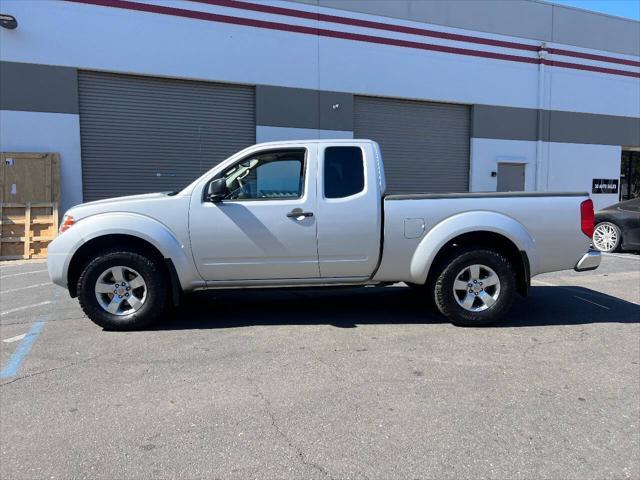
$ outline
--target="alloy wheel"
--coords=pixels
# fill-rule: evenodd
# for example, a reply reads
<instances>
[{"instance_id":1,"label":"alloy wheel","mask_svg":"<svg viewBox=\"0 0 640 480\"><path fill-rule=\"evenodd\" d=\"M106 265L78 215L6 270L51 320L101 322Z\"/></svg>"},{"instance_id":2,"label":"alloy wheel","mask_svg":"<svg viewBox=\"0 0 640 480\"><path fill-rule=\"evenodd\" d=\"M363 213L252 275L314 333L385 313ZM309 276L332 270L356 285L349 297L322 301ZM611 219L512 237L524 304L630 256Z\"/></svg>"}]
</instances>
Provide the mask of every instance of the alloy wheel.
<instances>
[{"instance_id":1,"label":"alloy wheel","mask_svg":"<svg viewBox=\"0 0 640 480\"><path fill-rule=\"evenodd\" d=\"M500 294L500 281L498 276L495 271L486 265L478 264L474 264L464 268L456 275L453 287L453 293L457 303L464 309L471 312L478 312L486 310L496 303Z\"/></svg>"},{"instance_id":2,"label":"alloy wheel","mask_svg":"<svg viewBox=\"0 0 640 480\"><path fill-rule=\"evenodd\" d=\"M128 315L136 312L144 305L147 295L147 288L146 283L141 275L136 271L128 267L122 266L114 266L106 270L99 276L94 288L97 301L102 308L109 313L119 316Z\"/></svg>"},{"instance_id":3,"label":"alloy wheel","mask_svg":"<svg viewBox=\"0 0 640 480\"><path fill-rule=\"evenodd\" d=\"M594 231L592 239L595 247L600 250L605 252L612 251L617 246L618 240L618 233L613 225L605 223L598 225Z\"/></svg>"}]
</instances>

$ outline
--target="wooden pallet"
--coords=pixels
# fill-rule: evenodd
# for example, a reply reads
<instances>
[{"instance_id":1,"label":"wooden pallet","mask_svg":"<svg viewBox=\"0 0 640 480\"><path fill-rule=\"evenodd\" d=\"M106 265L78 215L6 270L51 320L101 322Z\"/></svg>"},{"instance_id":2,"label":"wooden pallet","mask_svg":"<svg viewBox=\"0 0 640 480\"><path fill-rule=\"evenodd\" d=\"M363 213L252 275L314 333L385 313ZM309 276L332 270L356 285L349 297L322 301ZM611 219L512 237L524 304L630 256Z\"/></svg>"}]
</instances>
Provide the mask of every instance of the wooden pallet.
<instances>
[{"instance_id":1,"label":"wooden pallet","mask_svg":"<svg viewBox=\"0 0 640 480\"><path fill-rule=\"evenodd\" d=\"M58 202L27 202L25 203L0 203L0 260L32 259L37 258L46 258L48 244L56 237L58 225Z\"/></svg>"}]
</instances>

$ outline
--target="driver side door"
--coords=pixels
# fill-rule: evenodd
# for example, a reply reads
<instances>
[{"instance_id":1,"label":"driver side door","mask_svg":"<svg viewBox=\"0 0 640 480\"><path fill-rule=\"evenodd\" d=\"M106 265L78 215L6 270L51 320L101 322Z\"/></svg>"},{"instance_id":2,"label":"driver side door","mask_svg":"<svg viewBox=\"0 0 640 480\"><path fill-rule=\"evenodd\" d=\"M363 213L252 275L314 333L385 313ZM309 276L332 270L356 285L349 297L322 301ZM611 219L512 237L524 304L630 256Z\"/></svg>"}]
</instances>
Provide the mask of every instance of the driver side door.
<instances>
[{"instance_id":1,"label":"driver side door","mask_svg":"<svg viewBox=\"0 0 640 480\"><path fill-rule=\"evenodd\" d=\"M200 274L206 281L220 283L253 280L307 279L320 277L317 248L316 197L316 178L308 172L315 172L316 158L316 146L294 147L263 150L251 154L228 167L205 184L203 189L194 191L191 201L189 224L193 256ZM227 190L223 201L213 202L206 198L210 183L217 178L225 178Z\"/></svg>"}]
</instances>

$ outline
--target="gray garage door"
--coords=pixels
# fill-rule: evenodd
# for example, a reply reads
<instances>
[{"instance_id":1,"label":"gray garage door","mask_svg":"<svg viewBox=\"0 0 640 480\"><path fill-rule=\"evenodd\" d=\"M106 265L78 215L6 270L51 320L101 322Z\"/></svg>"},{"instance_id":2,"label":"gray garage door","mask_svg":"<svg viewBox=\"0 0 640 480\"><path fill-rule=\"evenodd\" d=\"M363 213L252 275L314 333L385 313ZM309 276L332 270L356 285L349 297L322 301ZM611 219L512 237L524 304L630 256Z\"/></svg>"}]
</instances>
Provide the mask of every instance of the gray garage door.
<instances>
[{"instance_id":1,"label":"gray garage door","mask_svg":"<svg viewBox=\"0 0 640 480\"><path fill-rule=\"evenodd\" d=\"M169 79L164 79L80 71L79 79L83 190L84 201L88 201L122 195L179 189L187 185L205 171L237 151L255 142L254 88L250 87Z\"/></svg>"},{"instance_id":2,"label":"gray garage door","mask_svg":"<svg viewBox=\"0 0 640 480\"><path fill-rule=\"evenodd\" d=\"M468 192L470 133L470 110L468 106L449 104L399 100L368 97L355 97L354 134L356 138L366 138L374 140L380 144L384 161L388 193Z\"/></svg>"}]
</instances>

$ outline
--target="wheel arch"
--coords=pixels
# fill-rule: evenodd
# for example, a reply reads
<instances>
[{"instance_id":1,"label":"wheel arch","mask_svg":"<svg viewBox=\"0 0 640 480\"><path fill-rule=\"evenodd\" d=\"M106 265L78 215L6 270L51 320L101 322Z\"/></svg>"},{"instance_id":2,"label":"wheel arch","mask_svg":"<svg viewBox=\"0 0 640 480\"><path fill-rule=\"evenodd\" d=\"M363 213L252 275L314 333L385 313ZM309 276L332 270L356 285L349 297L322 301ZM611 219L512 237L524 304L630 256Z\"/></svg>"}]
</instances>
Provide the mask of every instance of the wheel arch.
<instances>
[{"instance_id":1,"label":"wheel arch","mask_svg":"<svg viewBox=\"0 0 640 480\"><path fill-rule=\"evenodd\" d=\"M151 256L162 265L171 289L173 303L178 304L183 292L176 271L175 266L170 258L165 258L158 248L146 240L139 237L127 234L106 234L94 238L82 244L74 254L69 264L67 275L67 284L69 292L72 298L77 297L77 283L81 273L85 266L100 252L117 246L123 250L140 252Z\"/></svg>"},{"instance_id":2,"label":"wheel arch","mask_svg":"<svg viewBox=\"0 0 640 480\"><path fill-rule=\"evenodd\" d=\"M122 214L115 213L94 216L81 220L73 228L80 240L69 257L66 277L67 281L67 287L72 297L77 295L76 284L82 269L91 258L95 258L97 252L110 248L119 247L126 249L140 251L146 254L150 254L164 265L173 290L174 300L196 279L192 279L189 272L193 272L193 263L188 249L162 224L150 218L140 215Z\"/></svg>"},{"instance_id":3,"label":"wheel arch","mask_svg":"<svg viewBox=\"0 0 640 480\"><path fill-rule=\"evenodd\" d=\"M528 292L532 269L536 262L534 241L523 225L512 218L493 212L466 212L449 218L432 228L415 251L411 264L411 273L418 283L432 282L439 273L448 259L459 251L471 247L497 251L506 256L515 268L518 293L525 296Z\"/></svg>"}]
</instances>

